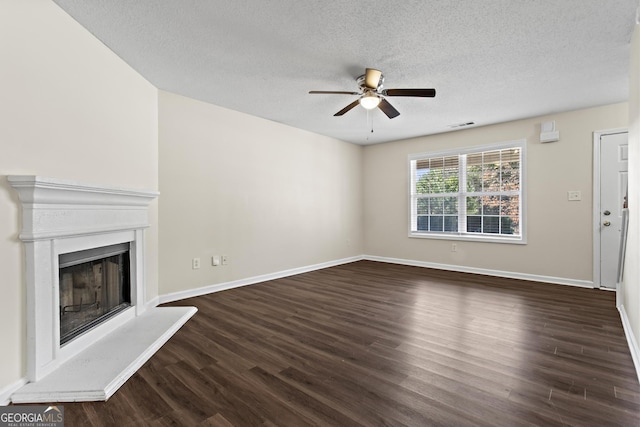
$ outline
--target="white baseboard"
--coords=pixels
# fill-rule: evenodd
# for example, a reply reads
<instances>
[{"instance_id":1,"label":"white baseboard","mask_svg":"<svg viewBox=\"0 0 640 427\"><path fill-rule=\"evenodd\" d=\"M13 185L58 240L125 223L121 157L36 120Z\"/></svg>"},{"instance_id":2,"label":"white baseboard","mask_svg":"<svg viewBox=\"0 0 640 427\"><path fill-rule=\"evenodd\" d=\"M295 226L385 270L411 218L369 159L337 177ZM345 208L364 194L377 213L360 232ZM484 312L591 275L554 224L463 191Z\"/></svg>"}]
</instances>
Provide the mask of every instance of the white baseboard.
<instances>
[{"instance_id":1,"label":"white baseboard","mask_svg":"<svg viewBox=\"0 0 640 427\"><path fill-rule=\"evenodd\" d=\"M19 389L26 385L29 381L25 378L22 378L14 383L7 386L0 390L0 406L8 406L11 402L11 395Z\"/></svg>"},{"instance_id":2,"label":"white baseboard","mask_svg":"<svg viewBox=\"0 0 640 427\"><path fill-rule=\"evenodd\" d=\"M594 283L590 281L572 279L521 273L497 270L493 270L463 266L434 263L422 261L410 260L384 257L365 255L361 258L366 260L421 267L444 270L485 275L489 276L500 277L524 280L588 288L594 288Z\"/></svg>"},{"instance_id":3,"label":"white baseboard","mask_svg":"<svg viewBox=\"0 0 640 427\"><path fill-rule=\"evenodd\" d=\"M159 296L156 300L159 304L177 301L221 291L291 276L362 260L366 260L421 267L460 272L540 282L588 288L594 288L594 283L589 281L521 273L477 268L463 266L442 264L411 260L366 255L362 255L328 262L281 271L234 281L210 285L199 288L176 292Z\"/></svg>"},{"instance_id":4,"label":"white baseboard","mask_svg":"<svg viewBox=\"0 0 640 427\"><path fill-rule=\"evenodd\" d=\"M322 269L362 260L362 255L308 266L306 266L268 274L216 284L194 289L176 292L159 296L159 302L161 304L199 296L230 289L259 283Z\"/></svg>"},{"instance_id":5,"label":"white baseboard","mask_svg":"<svg viewBox=\"0 0 640 427\"><path fill-rule=\"evenodd\" d=\"M145 310L151 309L156 307L156 306L160 304L160 297L158 296L155 297L145 303Z\"/></svg>"},{"instance_id":6,"label":"white baseboard","mask_svg":"<svg viewBox=\"0 0 640 427\"><path fill-rule=\"evenodd\" d=\"M630 351L634 364L636 371L637 377L640 382L640 349L637 341L634 336L632 328L625 310L624 305L620 305L618 308L620 315L623 327Z\"/></svg>"}]
</instances>

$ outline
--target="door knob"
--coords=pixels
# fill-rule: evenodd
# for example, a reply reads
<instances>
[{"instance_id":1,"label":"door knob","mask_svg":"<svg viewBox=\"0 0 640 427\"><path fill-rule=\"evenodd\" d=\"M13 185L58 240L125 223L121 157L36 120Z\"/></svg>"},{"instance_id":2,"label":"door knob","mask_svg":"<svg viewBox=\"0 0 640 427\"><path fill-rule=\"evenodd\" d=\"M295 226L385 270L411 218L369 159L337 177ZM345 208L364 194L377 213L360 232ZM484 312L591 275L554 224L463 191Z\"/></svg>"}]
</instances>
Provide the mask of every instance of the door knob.
<instances>
[{"instance_id":1,"label":"door knob","mask_svg":"<svg viewBox=\"0 0 640 427\"><path fill-rule=\"evenodd\" d=\"M611 222L610 221L606 221L602 224L607 227L611 225Z\"/></svg>"}]
</instances>

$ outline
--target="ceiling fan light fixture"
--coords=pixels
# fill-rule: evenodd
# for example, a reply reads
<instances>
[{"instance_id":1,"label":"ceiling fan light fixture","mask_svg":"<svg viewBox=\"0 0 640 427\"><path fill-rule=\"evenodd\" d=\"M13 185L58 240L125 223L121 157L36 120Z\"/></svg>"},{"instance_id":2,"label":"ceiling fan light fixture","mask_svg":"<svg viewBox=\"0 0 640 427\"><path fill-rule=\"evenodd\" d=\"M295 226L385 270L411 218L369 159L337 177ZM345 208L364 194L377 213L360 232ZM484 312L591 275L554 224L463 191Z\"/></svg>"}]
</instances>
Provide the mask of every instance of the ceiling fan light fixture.
<instances>
[{"instance_id":1,"label":"ceiling fan light fixture","mask_svg":"<svg viewBox=\"0 0 640 427\"><path fill-rule=\"evenodd\" d=\"M380 103L381 101L380 97L372 93L368 93L364 95L359 99L359 101L361 106L366 109L369 110L376 108Z\"/></svg>"}]
</instances>

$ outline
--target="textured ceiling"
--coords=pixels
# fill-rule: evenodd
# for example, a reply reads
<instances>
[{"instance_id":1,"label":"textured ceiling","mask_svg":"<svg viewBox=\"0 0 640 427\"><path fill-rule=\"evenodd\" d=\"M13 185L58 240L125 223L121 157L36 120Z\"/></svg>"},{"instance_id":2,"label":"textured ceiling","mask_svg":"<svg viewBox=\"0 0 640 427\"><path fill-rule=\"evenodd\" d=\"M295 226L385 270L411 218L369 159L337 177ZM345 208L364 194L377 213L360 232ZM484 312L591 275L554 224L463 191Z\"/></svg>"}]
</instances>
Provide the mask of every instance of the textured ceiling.
<instances>
[{"instance_id":1,"label":"textured ceiling","mask_svg":"<svg viewBox=\"0 0 640 427\"><path fill-rule=\"evenodd\" d=\"M449 131L454 124L474 121L478 126L522 118L624 101L628 98L629 46L638 0L433 0L269 1L247 0L54 0L60 6L137 71L158 88L309 131L360 144L369 144ZM386 88L437 88L436 98L388 98L401 115L390 120L378 109L369 112L358 106L340 118L332 115L357 98L349 95L309 95L308 90L358 91L355 79L367 67L383 70Z\"/></svg>"}]
</instances>

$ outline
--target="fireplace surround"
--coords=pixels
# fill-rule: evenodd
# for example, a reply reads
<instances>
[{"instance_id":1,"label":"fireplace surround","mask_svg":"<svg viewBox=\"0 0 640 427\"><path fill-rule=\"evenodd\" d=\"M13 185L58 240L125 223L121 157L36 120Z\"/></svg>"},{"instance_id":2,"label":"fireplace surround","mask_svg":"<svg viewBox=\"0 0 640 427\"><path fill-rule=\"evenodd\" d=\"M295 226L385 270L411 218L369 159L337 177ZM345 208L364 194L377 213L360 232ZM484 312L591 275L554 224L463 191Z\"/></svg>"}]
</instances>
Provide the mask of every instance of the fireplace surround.
<instances>
[{"instance_id":1,"label":"fireplace surround","mask_svg":"<svg viewBox=\"0 0 640 427\"><path fill-rule=\"evenodd\" d=\"M158 196L157 192L90 185L69 181L30 175L8 177L9 183L18 192L22 214L22 230L19 236L24 246L25 261L27 333L26 338L27 384L11 396L14 403L55 401L105 400L121 385L195 313L195 307L155 307L154 303L147 302L145 276L145 249L144 230L149 227L148 206ZM59 267L62 258L63 267L71 253L116 245L126 246L130 292L128 304L102 322L77 334L62 344L60 340L60 322L61 312ZM90 379L75 378L83 369L90 373Z\"/></svg>"}]
</instances>

